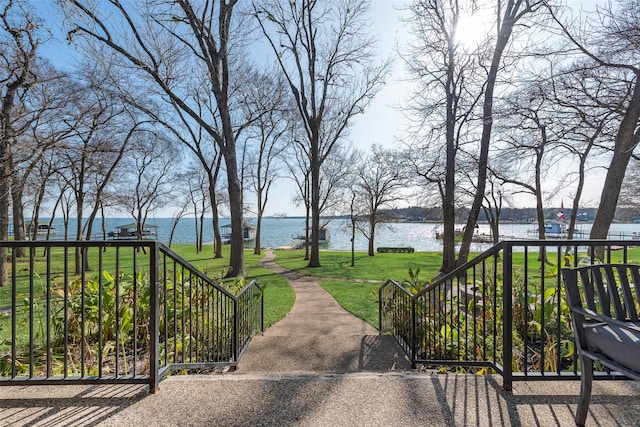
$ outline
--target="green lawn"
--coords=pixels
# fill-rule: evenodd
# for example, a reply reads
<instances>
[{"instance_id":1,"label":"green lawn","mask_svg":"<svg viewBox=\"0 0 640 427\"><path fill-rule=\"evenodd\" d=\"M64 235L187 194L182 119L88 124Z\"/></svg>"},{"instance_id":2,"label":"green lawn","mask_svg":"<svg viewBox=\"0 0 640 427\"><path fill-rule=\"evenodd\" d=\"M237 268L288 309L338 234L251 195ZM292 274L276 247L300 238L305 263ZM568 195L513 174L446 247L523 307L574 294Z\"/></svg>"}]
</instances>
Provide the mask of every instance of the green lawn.
<instances>
[{"instance_id":1,"label":"green lawn","mask_svg":"<svg viewBox=\"0 0 640 427\"><path fill-rule=\"evenodd\" d=\"M276 263L288 269L298 270L301 274L324 278L334 278L339 280L324 280L319 284L333 296L343 308L377 328L378 324L378 288L388 279L409 280L409 267L413 270L420 269L420 278L425 281L435 276L441 264L441 253L390 254L386 253L370 257L364 252L357 252L355 258L355 267L351 267L351 252L335 251L322 251L320 255L321 268L307 268L308 261L304 261L304 251L295 251L276 251ZM248 279L257 279L259 283L266 283L265 300L265 311L266 325L270 325L284 316L290 309L295 299L295 295L284 279L261 267L259 261L263 257L254 255L252 250L245 251L245 262ZM191 245L175 245L174 250L211 276L219 276L228 263L228 246L224 247L224 259L212 259L209 248L199 254L195 253L195 248ZM365 280L374 282L353 282L352 279Z\"/></svg>"},{"instance_id":2,"label":"green lawn","mask_svg":"<svg viewBox=\"0 0 640 427\"><path fill-rule=\"evenodd\" d=\"M420 280L426 281L436 276L441 265L441 254L424 252L407 254L382 253L371 257L365 252L356 252L355 257L355 267L351 267L351 252L321 251L320 256L321 267L315 268L307 268L308 261L304 261L304 251L277 251L275 262L286 268L296 270L302 274L329 279L320 281L321 286L335 298L340 305L348 311L377 328L378 324L378 288L388 279L393 279L399 281L409 280L409 269L420 270ZM350 281L354 279L361 281Z\"/></svg>"},{"instance_id":3,"label":"green lawn","mask_svg":"<svg viewBox=\"0 0 640 427\"><path fill-rule=\"evenodd\" d=\"M355 266L351 268L351 252L342 251L321 251L320 256L321 267L315 268L307 268L308 261L304 261L304 251L276 251L276 263L286 268L298 270L301 274L324 278L359 279L379 281L381 285L387 278L401 281L409 279L408 269L420 269L420 276L423 280L427 280L437 275L442 260L440 252L416 252L409 254L382 253L371 257L365 252L356 252L355 257Z\"/></svg>"},{"instance_id":4,"label":"green lawn","mask_svg":"<svg viewBox=\"0 0 640 427\"><path fill-rule=\"evenodd\" d=\"M387 279L402 280L409 280L409 267L413 270L420 269L421 280L428 280L436 275L441 264L441 253L390 254L386 253L370 257L364 252L357 252L355 256L355 267L351 267L351 252L335 251L322 251L320 257L322 268L307 268L308 261L304 261L304 251L295 251L276 251L276 263L288 269L298 270L301 274L325 278L334 278L339 280L324 280L319 284L333 296L342 307L377 328L378 324L378 289ZM261 267L259 260L263 257L254 255L252 250L245 251L245 262L248 279L257 279L259 283L266 283L265 300L265 311L266 325L270 325L284 316L290 309L295 299L295 295L284 279ZM174 250L211 276L219 276L228 263L228 246L224 247L224 259L212 259L208 248L199 254L195 253L195 248L191 245L175 245ZM352 279L365 280L374 282L353 282Z\"/></svg>"},{"instance_id":5,"label":"green lawn","mask_svg":"<svg viewBox=\"0 0 640 427\"><path fill-rule=\"evenodd\" d=\"M338 281L324 280L320 282L320 286L332 295L343 308L361 319L367 322L377 329L379 325L378 302L378 291L379 285L370 283L356 282L346 282Z\"/></svg>"}]
</instances>

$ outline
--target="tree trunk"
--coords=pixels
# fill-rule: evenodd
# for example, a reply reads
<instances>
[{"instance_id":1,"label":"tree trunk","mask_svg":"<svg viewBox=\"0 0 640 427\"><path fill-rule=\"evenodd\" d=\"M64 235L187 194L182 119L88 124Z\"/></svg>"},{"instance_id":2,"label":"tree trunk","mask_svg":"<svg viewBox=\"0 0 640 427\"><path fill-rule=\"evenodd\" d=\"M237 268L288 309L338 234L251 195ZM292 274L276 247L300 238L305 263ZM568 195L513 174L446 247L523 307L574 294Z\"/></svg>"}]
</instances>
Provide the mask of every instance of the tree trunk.
<instances>
[{"instance_id":1,"label":"tree trunk","mask_svg":"<svg viewBox=\"0 0 640 427\"><path fill-rule=\"evenodd\" d=\"M203 245L204 231L203 233L204 225L204 209L203 209L200 216L199 221L200 224L198 242L198 252L202 252L203 250Z\"/></svg>"},{"instance_id":2,"label":"tree trunk","mask_svg":"<svg viewBox=\"0 0 640 427\"><path fill-rule=\"evenodd\" d=\"M0 241L8 240L9 220L9 211L11 180L13 175L12 164L12 155L10 142L13 136L10 120L15 93L20 84L12 84L8 89L3 99L2 106L0 113L0 201ZM8 276L8 267L7 263L8 251L7 247L0 247L0 286L5 286L9 285Z\"/></svg>"},{"instance_id":3,"label":"tree trunk","mask_svg":"<svg viewBox=\"0 0 640 427\"><path fill-rule=\"evenodd\" d=\"M490 227L492 236L492 240L494 244L498 244L500 240L500 234L499 230L500 228L499 217L495 217L493 221L490 222Z\"/></svg>"},{"instance_id":4,"label":"tree trunk","mask_svg":"<svg viewBox=\"0 0 640 427\"><path fill-rule=\"evenodd\" d=\"M9 210L9 177L6 168L6 161L2 161L6 158L6 153L9 148L6 141L0 141L2 150L0 160L0 241L4 241L8 240ZM0 246L0 286L6 286L10 284L8 277L8 266L7 262L8 254L8 249L4 246Z\"/></svg>"},{"instance_id":5,"label":"tree trunk","mask_svg":"<svg viewBox=\"0 0 640 427\"><path fill-rule=\"evenodd\" d=\"M81 190L76 197L76 204L77 202L76 213L77 211L76 218L77 222L76 227L76 240L80 241L83 240L82 222L83 218L83 207L84 201ZM82 272L82 259L81 248L77 247L75 251L75 274L79 276Z\"/></svg>"},{"instance_id":6,"label":"tree trunk","mask_svg":"<svg viewBox=\"0 0 640 427\"><path fill-rule=\"evenodd\" d=\"M632 97L616 135L614 152L607 173L597 213L591 230L590 239L606 239L609 229L614 217L627 166L632 155L635 147L640 141L640 137L635 133L640 117L640 76L637 76Z\"/></svg>"},{"instance_id":7,"label":"tree trunk","mask_svg":"<svg viewBox=\"0 0 640 427\"><path fill-rule=\"evenodd\" d=\"M371 256L375 256L374 246L375 228L376 228L375 215L373 215L375 216L369 219L369 224L370 232L368 244L368 255Z\"/></svg>"},{"instance_id":8,"label":"tree trunk","mask_svg":"<svg viewBox=\"0 0 640 427\"><path fill-rule=\"evenodd\" d=\"M263 211L263 206L262 193L260 190L260 181L256 187L258 188L257 195L257 213L256 234L255 238L254 255L261 255L260 239L261 233L261 226Z\"/></svg>"},{"instance_id":9,"label":"tree trunk","mask_svg":"<svg viewBox=\"0 0 640 427\"><path fill-rule=\"evenodd\" d=\"M219 227L219 216L217 207L212 209L213 216L212 217L212 222L214 241L214 258L218 259L223 257L222 252L222 239Z\"/></svg>"},{"instance_id":10,"label":"tree trunk","mask_svg":"<svg viewBox=\"0 0 640 427\"><path fill-rule=\"evenodd\" d=\"M199 235L200 237L199 228L199 223L197 215L197 208L195 212L194 210L194 215L195 235L195 243L196 255L197 253L198 255L200 246L199 241ZM198 206L194 203L194 208Z\"/></svg>"},{"instance_id":11,"label":"tree trunk","mask_svg":"<svg viewBox=\"0 0 640 427\"><path fill-rule=\"evenodd\" d=\"M572 205L572 212L570 218L568 235L568 239L572 240L574 236L574 232L576 224L580 201L584 186L585 176L585 163L592 146L592 142L591 140L588 149L580 156L579 169L579 175L576 192Z\"/></svg>"},{"instance_id":12,"label":"tree trunk","mask_svg":"<svg viewBox=\"0 0 640 427\"><path fill-rule=\"evenodd\" d=\"M36 197L34 201L34 205L32 215L31 222L34 227L37 227L39 224L39 220L41 207L43 202L46 189L46 184L47 180L43 179L38 189ZM50 240L49 239L51 228L51 223L47 232L46 240ZM54 209L51 216L54 216L55 209Z\"/></svg>"},{"instance_id":13,"label":"tree trunk","mask_svg":"<svg viewBox=\"0 0 640 427\"><path fill-rule=\"evenodd\" d=\"M22 200L22 189L18 182L15 172L12 177L12 187L11 191L14 235L14 240L24 240L26 239L24 215ZM26 255L25 248L16 248L16 257L23 257ZM37 228L33 229L33 237L35 240L37 233ZM14 170L13 163L10 168ZM37 223L32 226L37 227Z\"/></svg>"},{"instance_id":14,"label":"tree trunk","mask_svg":"<svg viewBox=\"0 0 640 427\"><path fill-rule=\"evenodd\" d=\"M303 233L304 239L304 243L305 253L304 260L308 261L310 258L310 252L309 248L310 244L310 229L311 231L310 222L310 205L307 203L305 207L305 228Z\"/></svg>"},{"instance_id":15,"label":"tree trunk","mask_svg":"<svg viewBox=\"0 0 640 427\"><path fill-rule=\"evenodd\" d=\"M355 268L355 242L356 226L356 222L355 217L352 213L351 222L351 266Z\"/></svg>"},{"instance_id":16,"label":"tree trunk","mask_svg":"<svg viewBox=\"0 0 640 427\"><path fill-rule=\"evenodd\" d=\"M25 240L26 237L25 232L26 228L25 227L23 206L22 204L23 188L20 184L15 172L14 174L13 172L11 182L12 182L11 189L12 206L13 214L13 218L14 240ZM20 248L17 256L21 257L25 256L24 248ZM10 166L12 171L15 169L11 158ZM37 234L37 230L34 230L34 234Z\"/></svg>"},{"instance_id":17,"label":"tree trunk","mask_svg":"<svg viewBox=\"0 0 640 427\"><path fill-rule=\"evenodd\" d=\"M214 242L214 258L219 259L223 257L222 252L222 239L219 227L219 213L217 203L217 198L215 192L215 185L217 181L217 172L218 174L221 159L219 159L215 174L212 174L210 170L208 170L209 174L209 195L211 204L212 218L212 223Z\"/></svg>"},{"instance_id":18,"label":"tree trunk","mask_svg":"<svg viewBox=\"0 0 640 427\"><path fill-rule=\"evenodd\" d=\"M260 208L257 216L256 233L255 241L254 254L256 255L260 255L261 253L260 240L262 216Z\"/></svg>"},{"instance_id":19,"label":"tree trunk","mask_svg":"<svg viewBox=\"0 0 640 427\"><path fill-rule=\"evenodd\" d=\"M311 238L310 257L308 267L320 267L319 250L320 211L320 166L321 166L319 150L319 136L316 128L312 131L311 156Z\"/></svg>"},{"instance_id":20,"label":"tree trunk","mask_svg":"<svg viewBox=\"0 0 640 427\"><path fill-rule=\"evenodd\" d=\"M175 230L181 218L179 217L177 217L173 220L169 235L168 246L171 247L173 238L174 236Z\"/></svg>"},{"instance_id":21,"label":"tree trunk","mask_svg":"<svg viewBox=\"0 0 640 427\"><path fill-rule=\"evenodd\" d=\"M232 234L231 235L231 244L229 265L229 269L226 276L231 278L245 275L244 264L243 216L243 205L242 190L240 182L238 178L236 154L234 145L234 149L225 153L225 160L227 175Z\"/></svg>"},{"instance_id":22,"label":"tree trunk","mask_svg":"<svg viewBox=\"0 0 640 427\"><path fill-rule=\"evenodd\" d=\"M454 48L450 46L447 74L446 91L447 89L446 133L445 137L446 143L445 184L444 192L440 191L443 196L443 251L442 264L440 268L440 273L448 273L456 267L455 248L455 179L456 173L455 169L457 152L455 140L456 113L457 109L454 104L454 98L456 97L454 73Z\"/></svg>"},{"instance_id":23,"label":"tree trunk","mask_svg":"<svg viewBox=\"0 0 640 427\"><path fill-rule=\"evenodd\" d=\"M493 121L493 102L495 86L503 52L507 46L514 26L520 3L514 4L513 0L510 0L501 25L488 74L483 105L483 125L480 143L480 153L478 161L478 174L474 199L470 210L458 258L458 265L466 264L470 252L470 248L475 228L483 200L486 187L487 171L489 151Z\"/></svg>"}]
</instances>

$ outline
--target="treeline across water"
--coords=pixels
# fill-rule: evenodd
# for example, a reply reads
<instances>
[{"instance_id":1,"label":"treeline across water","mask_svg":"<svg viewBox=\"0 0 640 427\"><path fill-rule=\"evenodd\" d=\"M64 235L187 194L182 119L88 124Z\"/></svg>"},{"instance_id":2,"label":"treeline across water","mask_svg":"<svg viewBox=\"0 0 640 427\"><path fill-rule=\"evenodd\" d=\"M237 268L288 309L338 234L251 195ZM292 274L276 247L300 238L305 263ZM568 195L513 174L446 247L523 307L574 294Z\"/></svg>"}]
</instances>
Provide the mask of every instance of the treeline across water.
<instances>
[{"instance_id":1,"label":"treeline across water","mask_svg":"<svg viewBox=\"0 0 640 427\"><path fill-rule=\"evenodd\" d=\"M424 207L412 206L412 207L383 210L380 214L391 221L409 221L442 222L442 207ZM512 208L504 207L500 213L500 222L524 223L535 222L536 216L536 208ZM630 223L640 221L640 210L633 208L626 208L622 207L617 209L615 219L616 221ZM548 219L555 219L561 211L568 219L573 211L570 208L554 207L544 209L544 217ZM579 210L577 217L578 221L593 221L597 212L597 208L585 208ZM456 211L456 222L464 222L468 216L469 212L468 208L461 208ZM484 222L488 221L485 212L481 211L479 218L479 222Z\"/></svg>"}]
</instances>

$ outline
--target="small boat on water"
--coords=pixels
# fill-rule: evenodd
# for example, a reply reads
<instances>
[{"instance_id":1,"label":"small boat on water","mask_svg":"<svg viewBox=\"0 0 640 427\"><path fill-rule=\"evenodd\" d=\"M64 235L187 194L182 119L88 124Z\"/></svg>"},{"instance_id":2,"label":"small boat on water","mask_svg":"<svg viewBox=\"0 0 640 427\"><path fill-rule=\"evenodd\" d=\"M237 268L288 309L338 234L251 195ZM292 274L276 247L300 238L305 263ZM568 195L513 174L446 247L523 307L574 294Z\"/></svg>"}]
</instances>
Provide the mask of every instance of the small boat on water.
<instances>
[{"instance_id":1,"label":"small boat on water","mask_svg":"<svg viewBox=\"0 0 640 427\"><path fill-rule=\"evenodd\" d=\"M32 223L28 225L29 235L30 236L36 236L34 235L43 236L52 235L56 233L56 231L55 227L51 226L48 225L50 224L38 224L38 226L34 228L34 224Z\"/></svg>"},{"instance_id":2,"label":"small boat on water","mask_svg":"<svg viewBox=\"0 0 640 427\"><path fill-rule=\"evenodd\" d=\"M35 233L40 234L55 233L56 231L55 227L51 226L51 227L47 224L39 224Z\"/></svg>"}]
</instances>

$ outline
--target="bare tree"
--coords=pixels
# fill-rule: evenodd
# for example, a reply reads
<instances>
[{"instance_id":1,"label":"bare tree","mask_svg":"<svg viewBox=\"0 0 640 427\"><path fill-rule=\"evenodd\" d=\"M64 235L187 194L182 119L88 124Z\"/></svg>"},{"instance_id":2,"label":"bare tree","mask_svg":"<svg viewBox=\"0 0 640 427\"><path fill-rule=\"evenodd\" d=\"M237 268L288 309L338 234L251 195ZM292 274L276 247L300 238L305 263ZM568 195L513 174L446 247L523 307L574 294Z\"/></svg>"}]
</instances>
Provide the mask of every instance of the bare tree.
<instances>
[{"instance_id":1,"label":"bare tree","mask_svg":"<svg viewBox=\"0 0 640 427\"><path fill-rule=\"evenodd\" d=\"M563 71L556 76L551 76L554 82L554 89L547 94L557 106L554 113L555 123L567 127L566 133L559 143L560 147L570 154L577 162L577 169L572 180L577 188L574 194L569 224L568 238L573 239L578 214L588 172L598 166L598 161L592 160L593 155L609 151L610 141L615 140L615 128L619 114L618 105L619 92L602 79L599 75L602 70L595 70L580 61L570 65L568 69Z\"/></svg>"},{"instance_id":2,"label":"bare tree","mask_svg":"<svg viewBox=\"0 0 640 427\"><path fill-rule=\"evenodd\" d=\"M109 0L110 8L93 9L84 1L72 0L73 14L71 18L75 23L69 36L86 36L85 40L106 47L128 66L133 66L138 72L135 77L151 82L171 103L215 141L224 159L228 190L232 230L228 277L244 275L243 230L243 204L236 149L238 134L247 124L243 121L236 126L232 112L232 85L231 52L234 41L240 44L243 34L233 25L234 9L238 0L224 0L201 3L187 0L169 1L145 1L137 8L129 8L117 0ZM211 110L200 109L202 97L210 101ZM205 81L208 91L203 92L192 90Z\"/></svg>"},{"instance_id":3,"label":"bare tree","mask_svg":"<svg viewBox=\"0 0 640 427\"><path fill-rule=\"evenodd\" d=\"M285 138L289 135L292 124L292 112L288 105L289 98L285 96L286 90L283 79L274 72L265 74L256 72L248 85L249 92L246 97L246 108L252 110L256 119L248 130L249 134L246 138L246 150L247 161L243 168L247 171L243 174L248 176L250 189L256 194L256 236L254 250L254 254L261 254L261 242L262 218L269 199L269 191L272 185L278 177L279 168L283 151L287 148Z\"/></svg>"},{"instance_id":4,"label":"bare tree","mask_svg":"<svg viewBox=\"0 0 640 427\"><path fill-rule=\"evenodd\" d=\"M170 248L173 241L173 236L175 235L176 229L180 220L186 216L188 211L190 201L188 199L184 198L178 207L178 208L171 217L173 219L171 222L171 227L169 231L169 240L167 244ZM182 174L177 180L181 181L185 178Z\"/></svg>"},{"instance_id":5,"label":"bare tree","mask_svg":"<svg viewBox=\"0 0 640 427\"><path fill-rule=\"evenodd\" d=\"M149 214L162 206L166 206L170 202L172 186L176 169L180 158L178 151L166 137L152 130L137 132L128 155L123 161L123 167L126 171L119 183L113 183L110 189L110 197L118 201L121 206L125 208L136 222L136 238L142 239Z\"/></svg>"},{"instance_id":6,"label":"bare tree","mask_svg":"<svg viewBox=\"0 0 640 427\"><path fill-rule=\"evenodd\" d=\"M32 216L29 233L31 239L38 239L37 231L39 224L39 213L50 183L51 178L56 168L54 151L66 136L69 130L62 120L69 98L66 92L71 87L69 77L57 71L48 64L38 61L33 70L38 74L38 81L20 96L19 109L22 113L16 119L21 130L15 134L15 143L13 149L14 172L11 185L13 203L14 237L19 240L25 237L20 230L23 230L24 206L27 202L24 198L25 193L34 188L31 212Z\"/></svg>"},{"instance_id":7,"label":"bare tree","mask_svg":"<svg viewBox=\"0 0 640 427\"><path fill-rule=\"evenodd\" d=\"M297 194L293 197L293 201L297 204L303 203L305 210L305 254L304 259L308 261L310 256L309 245L309 241L311 202L310 191L311 183L311 171L309 163L309 153L305 144L298 137L295 129L291 129L289 149L283 153L283 160L288 172L287 177L291 179L296 184Z\"/></svg>"},{"instance_id":8,"label":"bare tree","mask_svg":"<svg viewBox=\"0 0 640 427\"><path fill-rule=\"evenodd\" d=\"M489 184L483 205L483 210L488 221L491 231L491 237L494 244L498 243L500 239L500 221L503 205L507 197L506 196L499 179L496 175L491 173L488 177L488 184Z\"/></svg>"},{"instance_id":9,"label":"bare tree","mask_svg":"<svg viewBox=\"0 0 640 427\"><path fill-rule=\"evenodd\" d=\"M300 116L309 153L311 210L311 251L308 266L320 267L319 248L320 213L321 209L320 190L320 172L322 164L337 143L345 134L354 116L364 111L382 83L388 69L387 64L373 65L373 40L367 36L366 14L368 1L358 0L318 2L314 0L304 0L296 2L264 1L254 2L254 11L263 32L273 50L290 89Z\"/></svg>"},{"instance_id":10,"label":"bare tree","mask_svg":"<svg viewBox=\"0 0 640 427\"><path fill-rule=\"evenodd\" d=\"M380 213L380 208L389 207L394 202L402 200L407 195L402 191L406 186L406 181L397 155L389 150L385 150L378 146L373 145L369 154L357 166L357 179L355 183L360 200L363 205L361 211L367 222L367 229L362 231L368 241L368 256L375 256L374 244L377 225L385 219Z\"/></svg>"},{"instance_id":11,"label":"bare tree","mask_svg":"<svg viewBox=\"0 0 640 427\"><path fill-rule=\"evenodd\" d=\"M565 153L559 150L560 143L571 129L556 119L557 111L548 94L553 90L552 84L534 83L502 101L501 121L498 127L501 145L497 152L496 161L491 169L492 174L498 177L503 183L519 187L521 192L528 193L535 197L539 239L545 239L545 224L544 209L545 189L543 185L550 172ZM493 145L498 146L497 142Z\"/></svg>"},{"instance_id":12,"label":"bare tree","mask_svg":"<svg viewBox=\"0 0 640 427\"><path fill-rule=\"evenodd\" d=\"M622 117L617 130L613 152L605 180L597 213L591 230L590 239L603 239L607 237L609 228L614 216L628 164L635 149L640 141L638 130L640 123L640 68L637 64L640 45L640 4L632 0L620 0L616 9L610 3L604 7L598 8L596 19L587 21L585 28L581 30L571 28L559 18L554 8L549 8L555 20L578 51L594 62L595 66L608 70L612 75L609 83L629 90L620 90L619 107Z\"/></svg>"},{"instance_id":13,"label":"bare tree","mask_svg":"<svg viewBox=\"0 0 640 427\"><path fill-rule=\"evenodd\" d=\"M482 204L485 196L490 143L493 124L493 116L494 94L505 51L509 44L516 25L526 16L535 13L547 0L498 0L496 10L497 22L495 43L489 65L483 96L482 121L482 133L480 139L480 147L478 159L478 172L476 182L476 189L466 225L458 257L458 264L464 264L468 258L475 228Z\"/></svg>"},{"instance_id":14,"label":"bare tree","mask_svg":"<svg viewBox=\"0 0 640 427\"><path fill-rule=\"evenodd\" d=\"M77 224L74 237L78 240L90 240L93 222L99 211L105 189L116 172L120 162L125 155L129 143L140 125L130 121L131 117L119 100L100 88L97 84L80 83L75 86L74 95L71 99L65 120L69 129L60 152L62 159L61 165L64 169L62 176L67 182L74 195L75 201ZM83 223L87 206L89 210L86 223ZM90 76L96 83L99 76Z\"/></svg>"},{"instance_id":15,"label":"bare tree","mask_svg":"<svg viewBox=\"0 0 640 427\"><path fill-rule=\"evenodd\" d=\"M340 144L335 146L333 151L326 158L321 168L320 181L320 216L326 219L319 224L322 228L327 225L330 219L341 212L345 192L354 184L352 180L353 176L352 170L359 162L362 154L351 149L351 147L344 144Z\"/></svg>"},{"instance_id":16,"label":"bare tree","mask_svg":"<svg viewBox=\"0 0 640 427\"><path fill-rule=\"evenodd\" d=\"M0 11L0 82L2 87L0 113L0 240L8 240L9 213L11 182L14 176L12 152L11 148L15 138L15 130L12 122L14 105L20 92L28 89L37 79L32 70L37 50L41 42L38 34L39 24L25 8L16 1L10 0L5 3ZM5 286L7 282L7 271L6 267L7 247L1 247L0 252L0 286Z\"/></svg>"},{"instance_id":17,"label":"bare tree","mask_svg":"<svg viewBox=\"0 0 640 427\"><path fill-rule=\"evenodd\" d=\"M410 132L416 136L409 149L409 160L416 175L422 178L421 186L435 186L441 199L443 222L443 257L440 272L449 272L456 266L455 245L456 195L460 180L455 173L461 166L458 156L462 146L470 140L470 122L480 99L482 70L479 63L486 55L487 42L482 42L472 50L464 49L458 38L458 25L463 14L471 13L476 6L476 1L456 0L417 0L410 8L412 15L410 22L414 39L405 56L405 62L416 85L410 104L410 118L414 124Z\"/></svg>"}]
</instances>

